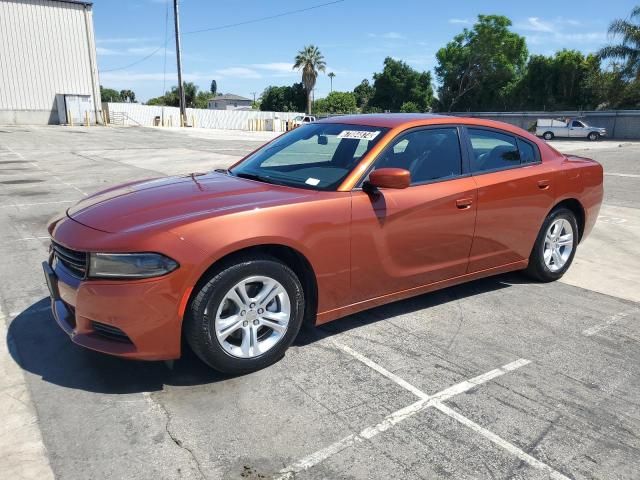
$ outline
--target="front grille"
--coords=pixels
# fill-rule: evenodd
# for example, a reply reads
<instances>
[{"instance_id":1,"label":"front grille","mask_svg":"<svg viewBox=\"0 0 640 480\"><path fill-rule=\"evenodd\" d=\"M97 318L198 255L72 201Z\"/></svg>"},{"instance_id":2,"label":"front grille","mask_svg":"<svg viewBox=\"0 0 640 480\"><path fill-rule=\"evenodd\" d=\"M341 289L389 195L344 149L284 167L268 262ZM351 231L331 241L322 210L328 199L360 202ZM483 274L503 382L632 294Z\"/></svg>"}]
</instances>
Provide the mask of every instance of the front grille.
<instances>
[{"instance_id":1,"label":"front grille","mask_svg":"<svg viewBox=\"0 0 640 480\"><path fill-rule=\"evenodd\" d=\"M128 336L120 329L114 326L94 321L92 321L91 324L95 334L113 341L116 341L126 343L132 343Z\"/></svg>"},{"instance_id":2,"label":"front grille","mask_svg":"<svg viewBox=\"0 0 640 480\"><path fill-rule=\"evenodd\" d=\"M85 278L87 271L87 260L88 254L85 252L81 252L69 249L54 242L52 242L52 250L55 258L67 268L71 274L79 278Z\"/></svg>"}]
</instances>

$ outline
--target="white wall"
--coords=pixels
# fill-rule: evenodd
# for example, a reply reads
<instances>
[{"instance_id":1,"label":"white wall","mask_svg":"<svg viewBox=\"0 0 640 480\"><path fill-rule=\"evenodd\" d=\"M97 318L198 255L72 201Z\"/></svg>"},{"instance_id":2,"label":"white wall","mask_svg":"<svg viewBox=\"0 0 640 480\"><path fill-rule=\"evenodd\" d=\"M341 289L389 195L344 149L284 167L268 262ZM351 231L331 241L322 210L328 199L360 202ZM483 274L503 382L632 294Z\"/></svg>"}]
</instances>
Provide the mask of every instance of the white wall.
<instances>
[{"instance_id":1,"label":"white wall","mask_svg":"<svg viewBox=\"0 0 640 480\"><path fill-rule=\"evenodd\" d=\"M0 0L0 119L13 119L17 123L22 123L21 118L30 119L29 123L58 123L55 94L73 94L90 95L97 111L100 107L98 74L96 67L94 34L90 5L49 0Z\"/></svg>"},{"instance_id":2,"label":"white wall","mask_svg":"<svg viewBox=\"0 0 640 480\"><path fill-rule=\"evenodd\" d=\"M244 130L250 130L250 119L256 119L265 120L270 119L281 120L276 122L276 131L282 131L283 126L279 124L303 113L293 112L273 112L251 111L188 109L187 111L187 120L190 125L195 119L195 126L201 128ZM172 126L179 126L179 108L173 107L150 106L133 103L106 103L112 124L119 113L124 115L124 125L132 125L153 126L155 116L164 117L166 125L171 120Z\"/></svg>"}]
</instances>

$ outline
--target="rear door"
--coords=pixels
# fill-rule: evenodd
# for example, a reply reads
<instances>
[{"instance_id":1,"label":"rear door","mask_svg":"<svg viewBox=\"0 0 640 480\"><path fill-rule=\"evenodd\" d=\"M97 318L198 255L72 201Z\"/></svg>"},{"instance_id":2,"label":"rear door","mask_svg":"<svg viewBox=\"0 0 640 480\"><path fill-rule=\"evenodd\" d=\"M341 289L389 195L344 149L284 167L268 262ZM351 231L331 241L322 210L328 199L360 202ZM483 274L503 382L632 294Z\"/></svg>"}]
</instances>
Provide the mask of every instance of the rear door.
<instances>
[{"instance_id":1,"label":"rear door","mask_svg":"<svg viewBox=\"0 0 640 480\"><path fill-rule=\"evenodd\" d=\"M473 236L476 210L476 189L474 179L463 171L463 151L460 144L458 127L416 128L398 136L376 159L374 168L394 167L408 169L412 176L412 185L405 189L382 189L371 194L356 188L352 197L352 289L354 302L360 301L437 282L465 274Z\"/></svg>"},{"instance_id":2,"label":"rear door","mask_svg":"<svg viewBox=\"0 0 640 480\"><path fill-rule=\"evenodd\" d=\"M467 146L469 150L470 168L478 189L476 229L470 254L468 272L470 273L502 266L527 259L543 220L554 204L553 168L541 161L540 152L534 143L506 132L488 128L474 127L466 128Z\"/></svg>"}]
</instances>

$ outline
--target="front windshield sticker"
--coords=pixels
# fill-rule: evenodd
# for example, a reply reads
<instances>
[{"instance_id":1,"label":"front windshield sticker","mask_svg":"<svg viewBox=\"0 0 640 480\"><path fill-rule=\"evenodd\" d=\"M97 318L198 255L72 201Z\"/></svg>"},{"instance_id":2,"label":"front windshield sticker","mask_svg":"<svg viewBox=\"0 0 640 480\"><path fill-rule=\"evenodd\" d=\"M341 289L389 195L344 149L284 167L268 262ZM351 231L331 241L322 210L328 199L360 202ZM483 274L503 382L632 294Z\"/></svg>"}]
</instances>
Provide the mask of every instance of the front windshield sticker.
<instances>
[{"instance_id":1,"label":"front windshield sticker","mask_svg":"<svg viewBox=\"0 0 640 480\"><path fill-rule=\"evenodd\" d=\"M315 178L310 177L304 182L309 185L316 186L320 183L320 180Z\"/></svg>"},{"instance_id":2,"label":"front windshield sticker","mask_svg":"<svg viewBox=\"0 0 640 480\"><path fill-rule=\"evenodd\" d=\"M366 131L348 130L343 130L339 135L338 133L337 138L357 139L370 140L374 139L379 135L380 131Z\"/></svg>"}]
</instances>

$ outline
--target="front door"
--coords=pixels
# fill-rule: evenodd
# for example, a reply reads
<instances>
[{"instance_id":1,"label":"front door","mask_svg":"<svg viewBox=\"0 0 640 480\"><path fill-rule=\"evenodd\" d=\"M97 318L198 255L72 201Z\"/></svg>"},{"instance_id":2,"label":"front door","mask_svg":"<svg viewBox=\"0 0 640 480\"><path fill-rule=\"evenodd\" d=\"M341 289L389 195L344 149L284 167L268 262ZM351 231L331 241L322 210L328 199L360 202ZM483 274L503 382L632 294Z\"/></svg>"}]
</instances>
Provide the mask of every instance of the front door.
<instances>
[{"instance_id":1,"label":"front door","mask_svg":"<svg viewBox=\"0 0 640 480\"><path fill-rule=\"evenodd\" d=\"M472 177L463 175L461 150L457 127L419 128L400 135L381 153L373 168L395 167L409 170L412 177L412 185L405 189L382 189L372 194L358 189L352 193L352 301L357 302L437 282L465 274L473 236L476 211L476 186Z\"/></svg>"}]
</instances>

